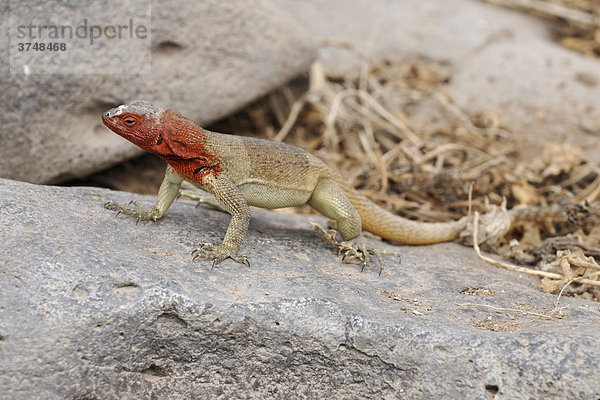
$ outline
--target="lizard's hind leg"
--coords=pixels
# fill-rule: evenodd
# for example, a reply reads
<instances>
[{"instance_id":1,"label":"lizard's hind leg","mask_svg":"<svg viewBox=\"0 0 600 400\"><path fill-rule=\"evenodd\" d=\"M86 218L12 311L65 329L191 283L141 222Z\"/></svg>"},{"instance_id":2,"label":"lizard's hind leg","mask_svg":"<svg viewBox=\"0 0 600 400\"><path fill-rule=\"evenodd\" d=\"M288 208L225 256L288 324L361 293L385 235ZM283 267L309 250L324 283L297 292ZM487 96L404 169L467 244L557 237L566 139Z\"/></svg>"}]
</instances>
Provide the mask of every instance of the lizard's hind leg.
<instances>
[{"instance_id":1,"label":"lizard's hind leg","mask_svg":"<svg viewBox=\"0 0 600 400\"><path fill-rule=\"evenodd\" d=\"M346 241L353 239L361 235L361 220L359 215L337 183L330 179L322 179L315 188L308 204L321 213L337 222L338 230L341 235L343 240Z\"/></svg>"},{"instance_id":2,"label":"lizard's hind leg","mask_svg":"<svg viewBox=\"0 0 600 400\"><path fill-rule=\"evenodd\" d=\"M361 219L358 213L337 183L330 179L322 179L315 188L308 204L321 213L337 222L337 228L343 240L339 249L345 253L344 261L355 263L347 260L351 260L353 255L348 253L351 249L362 254L362 262L363 268L368 263L368 253L375 255L379 262L381 267L383 267L381 253L377 250L369 247L361 233Z\"/></svg>"}]
</instances>

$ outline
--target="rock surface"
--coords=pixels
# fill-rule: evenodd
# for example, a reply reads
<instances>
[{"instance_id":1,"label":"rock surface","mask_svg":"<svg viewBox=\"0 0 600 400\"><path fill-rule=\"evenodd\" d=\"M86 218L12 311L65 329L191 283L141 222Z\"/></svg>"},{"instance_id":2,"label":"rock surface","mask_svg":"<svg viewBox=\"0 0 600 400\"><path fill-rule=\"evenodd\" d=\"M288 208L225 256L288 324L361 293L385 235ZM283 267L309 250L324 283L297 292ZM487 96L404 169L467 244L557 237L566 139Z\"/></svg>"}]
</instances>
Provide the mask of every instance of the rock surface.
<instances>
[{"instance_id":1,"label":"rock surface","mask_svg":"<svg viewBox=\"0 0 600 400\"><path fill-rule=\"evenodd\" d=\"M448 63L453 71L447 91L460 107L471 114L491 111L500 117L500 121L535 143L541 138L564 138L588 149L590 156L597 158L600 154L597 144L600 131L600 99L600 61L569 50L551 40L551 24L539 18L502 8L491 6L480 0L424 1L418 0L389 1L383 0L309 0L300 2L293 0L270 0L286 11L310 31L318 42L325 40L351 43L356 50L372 60L418 57ZM320 54L329 70L344 71L359 64L360 59L345 47L324 46Z\"/></svg>"},{"instance_id":2,"label":"rock surface","mask_svg":"<svg viewBox=\"0 0 600 400\"><path fill-rule=\"evenodd\" d=\"M135 75L135 68L127 75L86 75L16 74L9 72L9 50L8 41L0 47L0 175L8 178L40 183L57 182L82 176L116 163L141 151L104 128L100 120L101 113L110 108L140 98L177 110L200 123L212 121L236 110L254 99L306 71L316 55L316 49L309 35L287 15L261 0L242 0L189 2L178 0L152 1L151 50L152 66L151 75ZM94 20L109 20L117 15L129 15L129 2L113 2L108 6L103 2L89 2L84 16ZM32 16L22 16L23 21L39 17L48 6L44 0L27 1ZM94 60L108 57L106 47L98 47L82 64L94 64ZM10 18L1 18L0 33L9 38ZM0 14L9 16L9 0L0 0ZM78 2L72 13L83 13ZM58 24L63 21L43 21Z\"/></svg>"},{"instance_id":3,"label":"rock surface","mask_svg":"<svg viewBox=\"0 0 600 400\"><path fill-rule=\"evenodd\" d=\"M220 242L230 217L226 214L178 200L161 221L147 224L102 208L108 199L124 202L134 199L151 206L154 198L94 188L72 188L41 186L0 179L0 399L23 399L254 398L456 398L485 399L556 398L598 398L600 394L600 345L598 304L578 299L561 298L562 319L549 320L510 310L498 312L486 306L542 312L552 311L556 296L540 293L536 279L481 264L470 249L452 243L419 247L376 245L402 253L402 264L390 256L381 277L373 265L361 274L356 266L344 264L306 221L325 222L319 217L254 210L249 235L241 251L251 262L250 268L228 261L214 269L205 261L191 261L190 251L203 241Z\"/></svg>"}]
</instances>

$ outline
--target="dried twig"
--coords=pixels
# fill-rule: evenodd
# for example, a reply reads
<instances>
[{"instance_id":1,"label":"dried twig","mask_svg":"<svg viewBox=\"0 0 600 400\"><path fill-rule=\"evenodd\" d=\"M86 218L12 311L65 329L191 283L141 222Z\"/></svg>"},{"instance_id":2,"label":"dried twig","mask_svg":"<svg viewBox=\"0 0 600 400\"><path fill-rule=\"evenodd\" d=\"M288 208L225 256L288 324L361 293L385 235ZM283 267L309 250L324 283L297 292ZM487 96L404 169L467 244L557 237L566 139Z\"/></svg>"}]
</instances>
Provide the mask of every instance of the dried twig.
<instances>
[{"instance_id":1,"label":"dried twig","mask_svg":"<svg viewBox=\"0 0 600 400\"><path fill-rule=\"evenodd\" d=\"M477 255L481 260L498 267L527 274L559 280L564 280L564 276L560 274L532 269L505 262L499 261L483 255L480 250L479 245L477 242L479 218L479 212L475 211L473 222L473 246ZM583 278L575 278L571 281L583 284L587 284L593 286L600 286L600 281Z\"/></svg>"}]
</instances>

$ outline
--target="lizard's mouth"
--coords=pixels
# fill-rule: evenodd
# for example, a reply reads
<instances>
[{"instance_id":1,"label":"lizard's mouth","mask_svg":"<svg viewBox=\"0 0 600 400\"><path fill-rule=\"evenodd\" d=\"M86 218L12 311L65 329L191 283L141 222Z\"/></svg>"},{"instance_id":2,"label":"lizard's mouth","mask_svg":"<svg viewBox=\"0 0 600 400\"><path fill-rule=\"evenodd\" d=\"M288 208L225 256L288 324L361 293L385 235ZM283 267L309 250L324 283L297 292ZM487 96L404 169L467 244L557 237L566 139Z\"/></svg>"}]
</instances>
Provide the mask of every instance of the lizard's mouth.
<instances>
[{"instance_id":1,"label":"lizard's mouth","mask_svg":"<svg viewBox=\"0 0 600 400\"><path fill-rule=\"evenodd\" d=\"M113 119L115 116L120 114L120 108L114 108L107 111L102 114L102 121L106 126L110 128L110 127L115 126Z\"/></svg>"},{"instance_id":2,"label":"lizard's mouth","mask_svg":"<svg viewBox=\"0 0 600 400\"><path fill-rule=\"evenodd\" d=\"M102 115L102 120L103 124L110 128L110 127L114 126L114 124L112 120L112 116L109 114L110 112L109 110Z\"/></svg>"},{"instance_id":3,"label":"lizard's mouth","mask_svg":"<svg viewBox=\"0 0 600 400\"><path fill-rule=\"evenodd\" d=\"M111 112L116 109L113 109L106 112L102 115L102 123L110 129L118 133L117 131L118 125L114 120L114 114L111 114Z\"/></svg>"}]
</instances>

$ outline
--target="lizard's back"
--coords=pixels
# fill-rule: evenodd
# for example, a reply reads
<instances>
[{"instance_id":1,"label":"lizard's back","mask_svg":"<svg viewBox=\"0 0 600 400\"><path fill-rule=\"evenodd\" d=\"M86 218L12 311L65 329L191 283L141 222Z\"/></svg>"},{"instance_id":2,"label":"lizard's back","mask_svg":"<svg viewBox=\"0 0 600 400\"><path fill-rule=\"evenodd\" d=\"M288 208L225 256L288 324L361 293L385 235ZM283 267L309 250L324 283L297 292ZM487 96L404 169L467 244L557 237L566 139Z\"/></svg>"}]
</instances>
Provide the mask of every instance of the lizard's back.
<instances>
[{"instance_id":1,"label":"lizard's back","mask_svg":"<svg viewBox=\"0 0 600 400\"><path fill-rule=\"evenodd\" d=\"M320 180L337 174L321 160L302 149L286 144L263 139L236 136L211 132L206 146L220 156L224 172L229 180L236 184L250 205L266 208L278 208L296 206L306 204Z\"/></svg>"}]
</instances>

